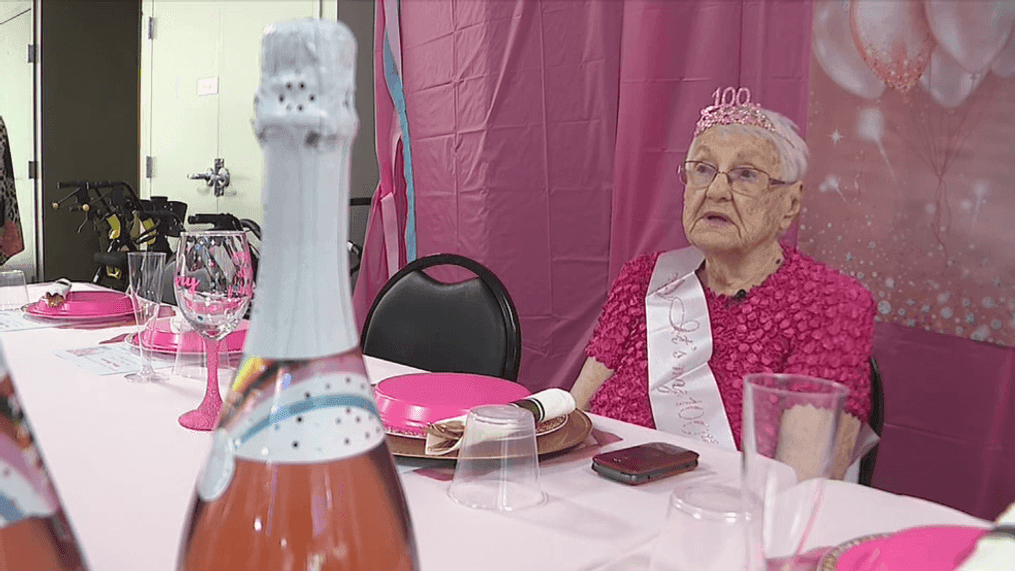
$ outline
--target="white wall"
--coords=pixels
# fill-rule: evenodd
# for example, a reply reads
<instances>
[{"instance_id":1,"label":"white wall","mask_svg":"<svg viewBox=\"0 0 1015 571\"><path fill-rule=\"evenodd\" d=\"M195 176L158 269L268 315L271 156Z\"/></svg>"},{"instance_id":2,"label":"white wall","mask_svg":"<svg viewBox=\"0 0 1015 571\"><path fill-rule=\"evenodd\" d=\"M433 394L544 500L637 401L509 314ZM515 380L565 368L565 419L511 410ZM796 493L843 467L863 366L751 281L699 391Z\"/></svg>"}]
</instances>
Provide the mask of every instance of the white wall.
<instances>
[{"instance_id":1,"label":"white wall","mask_svg":"<svg viewBox=\"0 0 1015 571\"><path fill-rule=\"evenodd\" d=\"M27 62L28 45L32 43L34 14L31 1L0 0L0 114L3 118L9 134L17 195L26 250L4 263L3 269L21 269L31 281L36 277L35 248L36 241L35 230L36 203L34 181L28 178L28 162L33 159L34 138L33 131L33 65Z\"/></svg>"}]
</instances>

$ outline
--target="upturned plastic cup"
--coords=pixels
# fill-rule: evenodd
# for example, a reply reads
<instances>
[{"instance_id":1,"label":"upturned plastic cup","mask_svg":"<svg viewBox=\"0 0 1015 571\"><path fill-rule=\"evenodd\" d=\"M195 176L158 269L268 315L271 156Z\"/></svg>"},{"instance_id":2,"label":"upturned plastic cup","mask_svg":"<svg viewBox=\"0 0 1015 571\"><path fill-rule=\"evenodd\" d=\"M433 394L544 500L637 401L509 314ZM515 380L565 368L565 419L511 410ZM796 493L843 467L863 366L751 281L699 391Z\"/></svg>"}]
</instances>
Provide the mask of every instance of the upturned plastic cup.
<instances>
[{"instance_id":1,"label":"upturned plastic cup","mask_svg":"<svg viewBox=\"0 0 1015 571\"><path fill-rule=\"evenodd\" d=\"M25 274L20 270L5 270L0 273L0 311L19 309L29 302Z\"/></svg>"},{"instance_id":2,"label":"upturned plastic cup","mask_svg":"<svg viewBox=\"0 0 1015 571\"><path fill-rule=\"evenodd\" d=\"M752 542L752 528L760 527L761 513L760 504L743 502L741 487L702 483L679 488L671 494L665 523L654 546L649 571L709 571L730 570L743 571L748 569L748 562L758 558L751 556L750 549L757 549Z\"/></svg>"},{"instance_id":3,"label":"upturned plastic cup","mask_svg":"<svg viewBox=\"0 0 1015 571\"><path fill-rule=\"evenodd\" d=\"M465 430L449 495L454 500L469 507L503 511L513 511L542 504L547 498L540 488L537 446L533 414L526 410L512 405L488 405L474 408L467 415Z\"/></svg>"}]
</instances>

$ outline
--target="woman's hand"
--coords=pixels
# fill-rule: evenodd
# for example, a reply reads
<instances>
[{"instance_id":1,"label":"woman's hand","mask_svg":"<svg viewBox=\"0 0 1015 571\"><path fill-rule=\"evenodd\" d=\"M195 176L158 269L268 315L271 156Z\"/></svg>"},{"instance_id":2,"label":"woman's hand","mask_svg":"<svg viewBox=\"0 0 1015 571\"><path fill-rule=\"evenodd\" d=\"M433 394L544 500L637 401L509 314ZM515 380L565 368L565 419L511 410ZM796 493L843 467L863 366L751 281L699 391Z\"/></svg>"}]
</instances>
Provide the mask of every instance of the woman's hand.
<instances>
[{"instance_id":1,"label":"woman's hand","mask_svg":"<svg viewBox=\"0 0 1015 571\"><path fill-rule=\"evenodd\" d=\"M588 411L590 402L595 393L601 385L605 383L615 372L591 357L588 357L585 362L577 378L570 391L575 401L576 407L582 410Z\"/></svg>"}]
</instances>

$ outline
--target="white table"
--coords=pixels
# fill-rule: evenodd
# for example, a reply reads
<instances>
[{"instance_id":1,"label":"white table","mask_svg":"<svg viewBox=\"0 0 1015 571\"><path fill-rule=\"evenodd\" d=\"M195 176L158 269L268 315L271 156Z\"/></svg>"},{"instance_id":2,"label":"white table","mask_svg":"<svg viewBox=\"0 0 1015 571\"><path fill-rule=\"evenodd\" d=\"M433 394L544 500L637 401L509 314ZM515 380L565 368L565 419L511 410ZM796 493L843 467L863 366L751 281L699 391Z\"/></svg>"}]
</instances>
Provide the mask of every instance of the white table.
<instances>
[{"instance_id":1,"label":"white table","mask_svg":"<svg viewBox=\"0 0 1015 571\"><path fill-rule=\"evenodd\" d=\"M90 330L51 328L4 333L2 338L17 387L65 507L93 571L174 571L180 534L193 496L193 488L210 443L209 434L182 429L176 418L202 400L204 382L177 376L162 384L130 384L120 375L93 375L53 355L55 350L86 347L132 330L132 326ZM652 540L663 522L667 497L675 487L706 479L735 483L739 467L739 455L664 433L593 415L594 433L579 449L541 464L541 481L550 501L539 507L508 514L469 509L456 504L445 495L452 468L436 463L402 465L401 469L423 569L444 571L485 569L625 570L645 565ZM986 525L980 520L938 504L835 481L828 485L811 546L833 545L860 535L925 524ZM699 450L701 465L694 472L632 488L605 480L589 469L592 454L659 439ZM367 370L373 382L414 369L367 357ZM460 540L452 547L446 539L449 529L458 532ZM33 285L29 292L35 300L44 289ZM228 379L221 379L224 395Z\"/></svg>"}]
</instances>

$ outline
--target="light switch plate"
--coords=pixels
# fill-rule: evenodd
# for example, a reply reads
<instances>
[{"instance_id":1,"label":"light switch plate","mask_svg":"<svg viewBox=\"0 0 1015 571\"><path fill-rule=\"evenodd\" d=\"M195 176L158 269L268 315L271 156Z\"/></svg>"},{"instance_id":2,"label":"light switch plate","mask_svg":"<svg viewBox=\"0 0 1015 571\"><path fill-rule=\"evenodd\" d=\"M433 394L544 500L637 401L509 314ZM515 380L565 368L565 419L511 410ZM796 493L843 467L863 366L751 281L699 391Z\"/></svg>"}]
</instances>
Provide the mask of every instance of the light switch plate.
<instances>
[{"instance_id":1,"label":"light switch plate","mask_svg":"<svg viewBox=\"0 0 1015 571\"><path fill-rule=\"evenodd\" d=\"M216 77L198 79L198 86L197 88L198 96L213 95L218 93L218 78Z\"/></svg>"}]
</instances>

